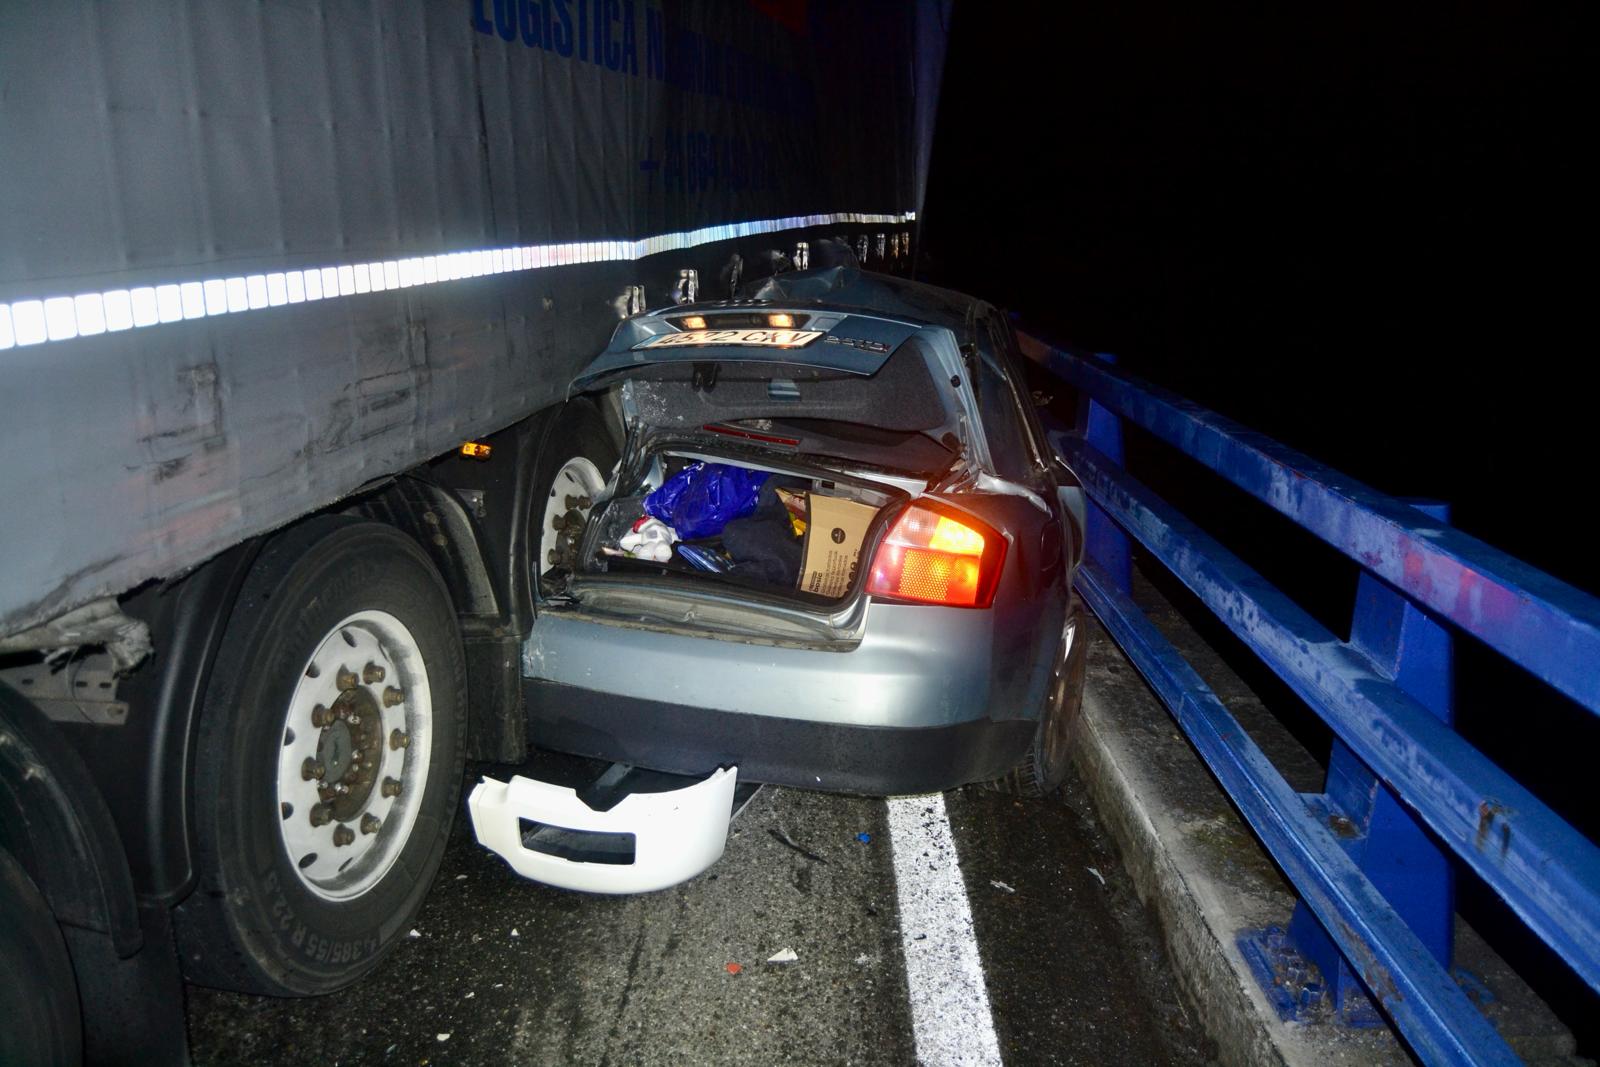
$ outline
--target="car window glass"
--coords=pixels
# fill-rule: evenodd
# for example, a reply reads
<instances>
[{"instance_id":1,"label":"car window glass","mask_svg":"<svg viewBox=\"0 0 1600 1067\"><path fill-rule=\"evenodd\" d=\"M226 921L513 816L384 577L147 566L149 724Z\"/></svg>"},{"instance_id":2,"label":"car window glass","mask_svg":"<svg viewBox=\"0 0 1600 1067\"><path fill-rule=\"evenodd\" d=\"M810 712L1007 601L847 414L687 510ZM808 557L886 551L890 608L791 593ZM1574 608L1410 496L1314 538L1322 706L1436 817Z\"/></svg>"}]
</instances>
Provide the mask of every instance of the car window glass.
<instances>
[{"instance_id":1,"label":"car window glass","mask_svg":"<svg viewBox=\"0 0 1600 1067\"><path fill-rule=\"evenodd\" d=\"M1051 465L1052 449L1046 437L1024 367L1025 359L1018 345L1015 332L1008 320L995 313L988 318L989 327L995 339L995 349L1013 387L1014 399L1020 410L1023 429L1029 440L1034 463L1041 469L1048 469Z\"/></svg>"},{"instance_id":2,"label":"car window glass","mask_svg":"<svg viewBox=\"0 0 1600 1067\"><path fill-rule=\"evenodd\" d=\"M1032 484L1037 478L1032 452L1023 421L1023 414L1018 408L1014 390L996 365L993 350L983 353L977 361L979 407L985 434L996 473L1009 480Z\"/></svg>"}]
</instances>

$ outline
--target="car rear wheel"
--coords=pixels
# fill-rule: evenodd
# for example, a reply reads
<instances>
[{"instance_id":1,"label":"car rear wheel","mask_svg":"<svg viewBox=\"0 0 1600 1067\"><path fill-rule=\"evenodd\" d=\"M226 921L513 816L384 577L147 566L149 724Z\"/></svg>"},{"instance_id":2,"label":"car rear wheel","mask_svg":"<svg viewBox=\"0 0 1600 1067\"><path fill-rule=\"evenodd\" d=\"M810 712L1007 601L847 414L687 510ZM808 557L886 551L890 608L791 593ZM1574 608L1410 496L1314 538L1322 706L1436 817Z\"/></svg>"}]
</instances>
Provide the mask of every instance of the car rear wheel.
<instances>
[{"instance_id":1,"label":"car rear wheel","mask_svg":"<svg viewBox=\"0 0 1600 1067\"><path fill-rule=\"evenodd\" d=\"M599 411L585 399L567 403L549 434L537 463L531 502L530 527L539 534L530 568L537 588L548 589L547 576L571 573L577 569L581 538L595 502L606 485L620 454Z\"/></svg>"},{"instance_id":2,"label":"car rear wheel","mask_svg":"<svg viewBox=\"0 0 1600 1067\"><path fill-rule=\"evenodd\" d=\"M461 782L466 717L464 661L452 605L443 581L425 553L408 536L381 524L330 517L310 521L269 543L244 586L213 668L197 753L195 805L201 886L178 910L178 936L186 976L201 984L274 995L305 995L336 991L373 967L403 935L420 906L444 852Z\"/></svg>"},{"instance_id":3,"label":"car rear wheel","mask_svg":"<svg viewBox=\"0 0 1600 1067\"><path fill-rule=\"evenodd\" d=\"M1080 604L1073 596L1054 663L1048 695L1035 734L1021 760L1005 775L989 784L997 790L1018 796L1041 797L1054 793L1065 779L1070 755L1070 737L1080 712L1085 678L1086 651Z\"/></svg>"}]
</instances>

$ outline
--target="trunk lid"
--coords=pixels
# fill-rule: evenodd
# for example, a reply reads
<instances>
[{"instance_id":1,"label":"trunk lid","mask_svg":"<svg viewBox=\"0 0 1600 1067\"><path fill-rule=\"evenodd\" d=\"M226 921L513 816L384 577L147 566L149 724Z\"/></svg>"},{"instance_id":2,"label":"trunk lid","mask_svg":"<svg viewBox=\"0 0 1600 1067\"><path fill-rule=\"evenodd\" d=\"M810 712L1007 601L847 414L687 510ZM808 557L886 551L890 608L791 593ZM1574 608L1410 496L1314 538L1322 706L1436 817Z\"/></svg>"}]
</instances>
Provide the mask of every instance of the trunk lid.
<instances>
[{"instance_id":1,"label":"trunk lid","mask_svg":"<svg viewBox=\"0 0 1600 1067\"><path fill-rule=\"evenodd\" d=\"M619 372L633 372L652 365L704 362L781 363L860 376L873 376L896 348L919 329L918 323L843 311L828 312L744 303L685 305L671 311L627 320L616 330L608 347L573 381L573 391L582 391ZM716 338L702 344L672 345L673 336L690 332L744 334L747 338ZM817 335L741 343L762 332L773 334ZM776 315L788 315L795 325L787 328L773 328L767 320ZM704 326L684 325L685 319L703 322Z\"/></svg>"},{"instance_id":2,"label":"trunk lid","mask_svg":"<svg viewBox=\"0 0 1600 1067\"><path fill-rule=\"evenodd\" d=\"M958 343L950 330L899 317L886 317L849 310L753 302L688 305L624 321L608 346L572 383L571 394L621 386L630 433L660 429L690 434L712 425L758 434L788 423L838 440L844 427L866 427L891 433L923 435L950 453L988 468L988 456L976 417L976 405ZM813 435L776 433L803 441Z\"/></svg>"}]
</instances>

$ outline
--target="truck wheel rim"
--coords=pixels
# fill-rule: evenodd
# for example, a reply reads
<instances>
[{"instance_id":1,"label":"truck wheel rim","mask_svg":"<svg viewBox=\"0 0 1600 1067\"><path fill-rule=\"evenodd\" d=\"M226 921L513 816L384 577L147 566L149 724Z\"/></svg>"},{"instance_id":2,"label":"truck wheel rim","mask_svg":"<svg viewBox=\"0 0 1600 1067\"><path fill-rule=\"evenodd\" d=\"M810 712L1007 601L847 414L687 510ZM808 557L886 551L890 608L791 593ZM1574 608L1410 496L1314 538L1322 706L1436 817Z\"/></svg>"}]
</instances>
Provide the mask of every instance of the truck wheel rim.
<instances>
[{"instance_id":1,"label":"truck wheel rim","mask_svg":"<svg viewBox=\"0 0 1600 1067\"><path fill-rule=\"evenodd\" d=\"M577 456L568 460L555 474L544 510L540 548L541 557L536 566L536 574L542 574L558 566L570 571L576 570L579 542L594 501L604 487L605 479L595 464L585 457Z\"/></svg>"},{"instance_id":2,"label":"truck wheel rim","mask_svg":"<svg viewBox=\"0 0 1600 1067\"><path fill-rule=\"evenodd\" d=\"M426 787L431 751L432 704L426 667L414 636L401 621L385 612L370 609L347 616L324 637L301 671L284 720L278 759L275 815L286 852L303 886L324 900L343 901L359 897L380 882L397 860L411 834Z\"/></svg>"}]
</instances>

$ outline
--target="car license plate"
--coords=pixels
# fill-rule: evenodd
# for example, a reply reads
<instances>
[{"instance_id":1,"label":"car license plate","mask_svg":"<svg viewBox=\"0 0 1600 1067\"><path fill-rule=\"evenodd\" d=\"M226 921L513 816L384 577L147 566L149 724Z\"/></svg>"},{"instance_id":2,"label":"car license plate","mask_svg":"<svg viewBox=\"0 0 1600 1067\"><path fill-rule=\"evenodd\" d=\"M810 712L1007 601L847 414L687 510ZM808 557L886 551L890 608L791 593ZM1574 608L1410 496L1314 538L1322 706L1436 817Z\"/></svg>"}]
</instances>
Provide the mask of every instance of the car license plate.
<instances>
[{"instance_id":1,"label":"car license plate","mask_svg":"<svg viewBox=\"0 0 1600 1067\"><path fill-rule=\"evenodd\" d=\"M649 340L639 347L661 348L666 347L690 347L726 345L791 348L804 346L823 336L823 331L813 330L751 328L747 329L708 329L690 330L660 335Z\"/></svg>"}]
</instances>

